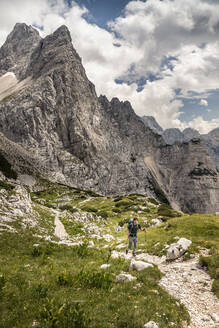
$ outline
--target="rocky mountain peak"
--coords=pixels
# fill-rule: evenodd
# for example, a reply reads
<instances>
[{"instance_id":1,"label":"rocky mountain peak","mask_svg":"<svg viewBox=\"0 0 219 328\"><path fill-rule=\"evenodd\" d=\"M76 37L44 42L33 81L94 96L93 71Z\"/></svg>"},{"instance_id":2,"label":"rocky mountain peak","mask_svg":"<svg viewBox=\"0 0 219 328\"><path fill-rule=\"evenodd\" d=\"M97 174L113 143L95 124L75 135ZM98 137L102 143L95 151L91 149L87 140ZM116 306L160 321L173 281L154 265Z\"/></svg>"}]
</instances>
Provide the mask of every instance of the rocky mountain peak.
<instances>
[{"instance_id":1,"label":"rocky mountain peak","mask_svg":"<svg viewBox=\"0 0 219 328\"><path fill-rule=\"evenodd\" d=\"M19 80L23 79L25 71L30 59L30 56L33 50L38 44L40 42L41 38L38 31L31 26L29 26L24 23L17 23L12 31L7 38L4 44L0 50L0 76L10 71L14 73Z\"/></svg>"},{"instance_id":2,"label":"rocky mountain peak","mask_svg":"<svg viewBox=\"0 0 219 328\"><path fill-rule=\"evenodd\" d=\"M215 167L204 146L197 141L170 146L166 145L161 135L154 132L137 116L129 102L114 98L110 101L104 96L97 98L94 85L88 80L80 58L72 44L70 33L66 26L62 26L42 40L37 32L31 33L32 28L24 25L17 25L11 35L0 50L0 68L3 67L9 75L3 76L5 87L0 103L0 131L7 139L32 154L34 159L38 159L42 163L46 170L40 168L37 161L35 166L41 172L49 171L48 178L60 182L82 189L94 190L106 195L140 193L168 201L185 210L195 211L199 209L203 212L210 209L216 211L218 207L218 181ZM20 79L13 88L6 88L9 83L9 77L14 79L13 72ZM204 189L205 193L204 201L201 196ZM22 50L15 51L19 44ZM194 197L190 205L191 194ZM195 154L193 161L190 154ZM24 42L21 35L25 35ZM14 36L20 35L18 39Z\"/></svg>"},{"instance_id":3,"label":"rocky mountain peak","mask_svg":"<svg viewBox=\"0 0 219 328\"><path fill-rule=\"evenodd\" d=\"M159 134L162 134L163 130L162 128L157 122L153 116L145 116L141 117L141 118L145 125L151 129L155 132Z\"/></svg>"},{"instance_id":4,"label":"rocky mountain peak","mask_svg":"<svg viewBox=\"0 0 219 328\"><path fill-rule=\"evenodd\" d=\"M9 34L8 39L18 39L20 37L24 38L35 37L39 38L39 34L38 30L37 30L30 25L28 25L24 23L16 23L11 33Z\"/></svg>"},{"instance_id":5,"label":"rocky mountain peak","mask_svg":"<svg viewBox=\"0 0 219 328\"><path fill-rule=\"evenodd\" d=\"M47 36L41 40L35 50L32 54L28 68L27 67L26 77L31 76L34 78L37 78L43 74L46 74L50 71L62 66L71 65L73 62L80 66L78 69L82 71L81 64L81 60L79 56L73 47L70 33L68 29L64 24L53 33Z\"/></svg>"}]
</instances>

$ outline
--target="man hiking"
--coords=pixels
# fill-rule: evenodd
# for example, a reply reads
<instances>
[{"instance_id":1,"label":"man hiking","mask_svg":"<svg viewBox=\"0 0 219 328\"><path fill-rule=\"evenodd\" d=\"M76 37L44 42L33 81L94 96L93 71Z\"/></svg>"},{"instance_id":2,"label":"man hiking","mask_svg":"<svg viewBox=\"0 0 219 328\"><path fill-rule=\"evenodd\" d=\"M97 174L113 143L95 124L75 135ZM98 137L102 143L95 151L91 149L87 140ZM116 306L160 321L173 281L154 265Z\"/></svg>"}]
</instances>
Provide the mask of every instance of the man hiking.
<instances>
[{"instance_id":1,"label":"man hiking","mask_svg":"<svg viewBox=\"0 0 219 328\"><path fill-rule=\"evenodd\" d=\"M132 243L134 243L134 244L133 253L132 251L133 256L136 256L136 253L135 253L137 246L137 234L138 230L144 231L144 229L142 229L139 223L137 218L132 219L134 220L130 220L127 229L129 241L129 244L127 249L126 250L126 254L128 254L128 252L132 247Z\"/></svg>"}]
</instances>

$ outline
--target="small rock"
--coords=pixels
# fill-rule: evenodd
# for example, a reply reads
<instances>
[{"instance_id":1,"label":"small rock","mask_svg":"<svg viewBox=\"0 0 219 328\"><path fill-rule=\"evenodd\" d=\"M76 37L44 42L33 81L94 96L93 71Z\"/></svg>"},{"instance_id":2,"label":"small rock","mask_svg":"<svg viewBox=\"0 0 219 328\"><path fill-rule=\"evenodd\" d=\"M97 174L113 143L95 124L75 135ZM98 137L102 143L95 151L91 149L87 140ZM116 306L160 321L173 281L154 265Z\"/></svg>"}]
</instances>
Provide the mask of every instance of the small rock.
<instances>
[{"instance_id":1,"label":"small rock","mask_svg":"<svg viewBox=\"0 0 219 328\"><path fill-rule=\"evenodd\" d=\"M127 282L132 281L137 279L137 278L129 274L122 273L116 276L116 281L123 282Z\"/></svg>"},{"instance_id":2,"label":"small rock","mask_svg":"<svg viewBox=\"0 0 219 328\"><path fill-rule=\"evenodd\" d=\"M209 321L210 319L210 317L206 315L205 314L202 318L203 321Z\"/></svg>"},{"instance_id":3,"label":"small rock","mask_svg":"<svg viewBox=\"0 0 219 328\"><path fill-rule=\"evenodd\" d=\"M140 271L141 271L149 267L153 267L153 265L142 261L132 261L130 265L129 269Z\"/></svg>"},{"instance_id":4,"label":"small rock","mask_svg":"<svg viewBox=\"0 0 219 328\"><path fill-rule=\"evenodd\" d=\"M145 328L159 328L159 325L153 321L151 321L147 323L142 327Z\"/></svg>"},{"instance_id":5,"label":"small rock","mask_svg":"<svg viewBox=\"0 0 219 328\"><path fill-rule=\"evenodd\" d=\"M116 249L118 249L125 248L127 245L123 243L118 245L117 244Z\"/></svg>"},{"instance_id":6,"label":"small rock","mask_svg":"<svg viewBox=\"0 0 219 328\"><path fill-rule=\"evenodd\" d=\"M219 317L216 313L212 313L214 314L211 314L211 317L214 322L218 323L219 321Z\"/></svg>"},{"instance_id":7,"label":"small rock","mask_svg":"<svg viewBox=\"0 0 219 328\"><path fill-rule=\"evenodd\" d=\"M93 245L95 245L93 241L91 241L93 240L89 241L89 243L88 247L91 248L95 246Z\"/></svg>"},{"instance_id":8,"label":"small rock","mask_svg":"<svg viewBox=\"0 0 219 328\"><path fill-rule=\"evenodd\" d=\"M103 264L99 267L102 269L106 269L106 268L110 267L110 264Z\"/></svg>"},{"instance_id":9,"label":"small rock","mask_svg":"<svg viewBox=\"0 0 219 328\"><path fill-rule=\"evenodd\" d=\"M102 236L105 240L105 241L109 242L115 239L112 235L108 234Z\"/></svg>"}]
</instances>

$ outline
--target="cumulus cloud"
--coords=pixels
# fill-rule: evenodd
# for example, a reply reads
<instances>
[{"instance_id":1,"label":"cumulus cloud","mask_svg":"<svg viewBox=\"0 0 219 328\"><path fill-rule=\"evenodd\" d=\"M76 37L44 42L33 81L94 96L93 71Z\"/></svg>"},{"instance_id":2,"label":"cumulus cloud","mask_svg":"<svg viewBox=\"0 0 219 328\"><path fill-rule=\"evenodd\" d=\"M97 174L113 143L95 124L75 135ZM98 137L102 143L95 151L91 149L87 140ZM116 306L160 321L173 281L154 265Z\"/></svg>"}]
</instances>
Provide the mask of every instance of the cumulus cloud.
<instances>
[{"instance_id":1,"label":"cumulus cloud","mask_svg":"<svg viewBox=\"0 0 219 328\"><path fill-rule=\"evenodd\" d=\"M130 1L125 8L123 14L114 21L109 23L110 30L106 30L88 22L85 16L89 14L87 9L73 1L70 9L64 0L40 0L36 1L28 0L0 0L0 43L2 43L16 22L24 22L38 26L43 37L52 32L62 24L66 24L71 33L74 46L81 56L88 76L95 85L98 94L105 94L110 98L116 96L123 100L130 100L138 115L153 115L164 128L171 127L185 128L189 126L205 132L218 124L218 120L205 121L201 116L194 118L189 123L181 122L180 117L183 108L183 98L201 98L200 105L207 106L207 98L210 91L219 88L219 43L218 39L219 25L219 5L218 1L202 0L166 0ZM138 82L142 77L145 81L142 91L138 93ZM115 80L121 80L124 82L119 84Z\"/></svg>"},{"instance_id":2,"label":"cumulus cloud","mask_svg":"<svg viewBox=\"0 0 219 328\"><path fill-rule=\"evenodd\" d=\"M205 99L201 99L199 104L202 106L203 106L207 107L208 105L208 101Z\"/></svg>"}]
</instances>

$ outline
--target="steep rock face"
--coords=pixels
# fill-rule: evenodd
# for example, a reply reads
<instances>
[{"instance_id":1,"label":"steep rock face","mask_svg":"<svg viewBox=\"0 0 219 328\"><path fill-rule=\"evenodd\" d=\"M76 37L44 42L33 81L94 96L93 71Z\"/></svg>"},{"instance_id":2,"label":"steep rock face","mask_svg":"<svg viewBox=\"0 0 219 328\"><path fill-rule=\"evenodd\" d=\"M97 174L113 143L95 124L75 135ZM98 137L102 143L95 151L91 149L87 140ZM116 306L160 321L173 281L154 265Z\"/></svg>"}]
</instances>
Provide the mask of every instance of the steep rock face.
<instances>
[{"instance_id":1,"label":"steep rock face","mask_svg":"<svg viewBox=\"0 0 219 328\"><path fill-rule=\"evenodd\" d=\"M162 134L163 133L163 129L162 128L157 122L153 116L145 116L141 117L141 118L145 125L151 129L155 132L159 134Z\"/></svg>"},{"instance_id":2,"label":"steep rock face","mask_svg":"<svg viewBox=\"0 0 219 328\"><path fill-rule=\"evenodd\" d=\"M8 72L15 74L17 81L14 86L10 87L0 95L0 130L7 145L15 149L27 163L23 167L30 167L31 160L36 170L54 180L83 189L91 189L106 194L144 193L149 196L159 197L163 199L168 198L176 207L188 210L214 211L216 207L215 202L218 194L214 197L217 184L217 173L209 179L208 170L215 173L215 168L210 158L205 152L203 145L185 146L166 146L162 137L154 132L142 122L141 118L136 115L129 102L120 102L116 97L110 101L104 96L97 98L94 86L87 78L81 60L72 45L70 34L66 27L62 26L52 34L43 39L32 28L22 24L17 24L0 51L0 68L3 75ZM206 156L202 168L203 175L197 180L196 167L202 156ZM8 159L21 170L20 165L8 155ZM19 48L19 41L23 49L24 56L18 51L11 51ZM193 206L187 204L192 194L193 200ZM7 57L14 60L5 61ZM204 192L205 200L201 196ZM212 192L208 191L212 187Z\"/></svg>"},{"instance_id":3,"label":"steep rock face","mask_svg":"<svg viewBox=\"0 0 219 328\"><path fill-rule=\"evenodd\" d=\"M94 189L100 192L109 194L133 192L143 192L149 195L155 195L150 182L152 178L144 162L144 153L152 152L154 147L163 142L158 136L147 129L137 116L128 102L123 103L115 98L110 102L105 98L97 98L94 86L87 78L80 58L72 46L70 34L66 26L61 26L57 31L41 40L35 46L35 39L32 53L29 57L29 61L23 73L24 80L29 81L20 90L14 91L1 101L0 114L0 130L7 138L18 144L27 150L31 150L34 156L40 159L47 169L59 181L73 185L81 188ZM6 43L16 43L18 38L11 37ZM25 36L29 41L29 34L24 33L22 40L25 45ZM12 71L12 67L8 67L8 71ZM17 35L15 30L12 35Z\"/></svg>"},{"instance_id":4,"label":"steep rock face","mask_svg":"<svg viewBox=\"0 0 219 328\"><path fill-rule=\"evenodd\" d=\"M184 141L189 141L194 138L200 138L201 135L200 134L197 130L191 128L187 128L185 129L184 129L182 133L183 133L184 137Z\"/></svg>"},{"instance_id":5,"label":"steep rock face","mask_svg":"<svg viewBox=\"0 0 219 328\"><path fill-rule=\"evenodd\" d=\"M9 71L15 73L19 80L23 79L25 74L26 69L29 62L29 59L34 49L38 44L41 39L37 30L23 23L17 23L14 28L12 32L7 37L6 41L0 50L0 76L8 72Z\"/></svg>"},{"instance_id":6,"label":"steep rock face","mask_svg":"<svg viewBox=\"0 0 219 328\"><path fill-rule=\"evenodd\" d=\"M207 212L211 213L219 210L219 186L218 173L216 167L211 158L207 149L200 139L192 139L189 143L176 143L172 146L169 145L163 146L156 152L154 159L157 165L155 174L166 193L167 193L172 204L176 206L180 204L183 211L195 212L199 212L203 213Z\"/></svg>"},{"instance_id":7,"label":"steep rock face","mask_svg":"<svg viewBox=\"0 0 219 328\"><path fill-rule=\"evenodd\" d=\"M208 147L209 151L210 154L216 164L219 173L219 128L217 128L213 130L206 135L202 135L201 137L207 147Z\"/></svg>"},{"instance_id":8,"label":"steep rock face","mask_svg":"<svg viewBox=\"0 0 219 328\"><path fill-rule=\"evenodd\" d=\"M179 142L183 142L184 140L184 136L183 134L179 129L175 128L169 128L171 129L166 129L162 134L163 137L167 144L171 145L175 143L176 141Z\"/></svg>"}]
</instances>

